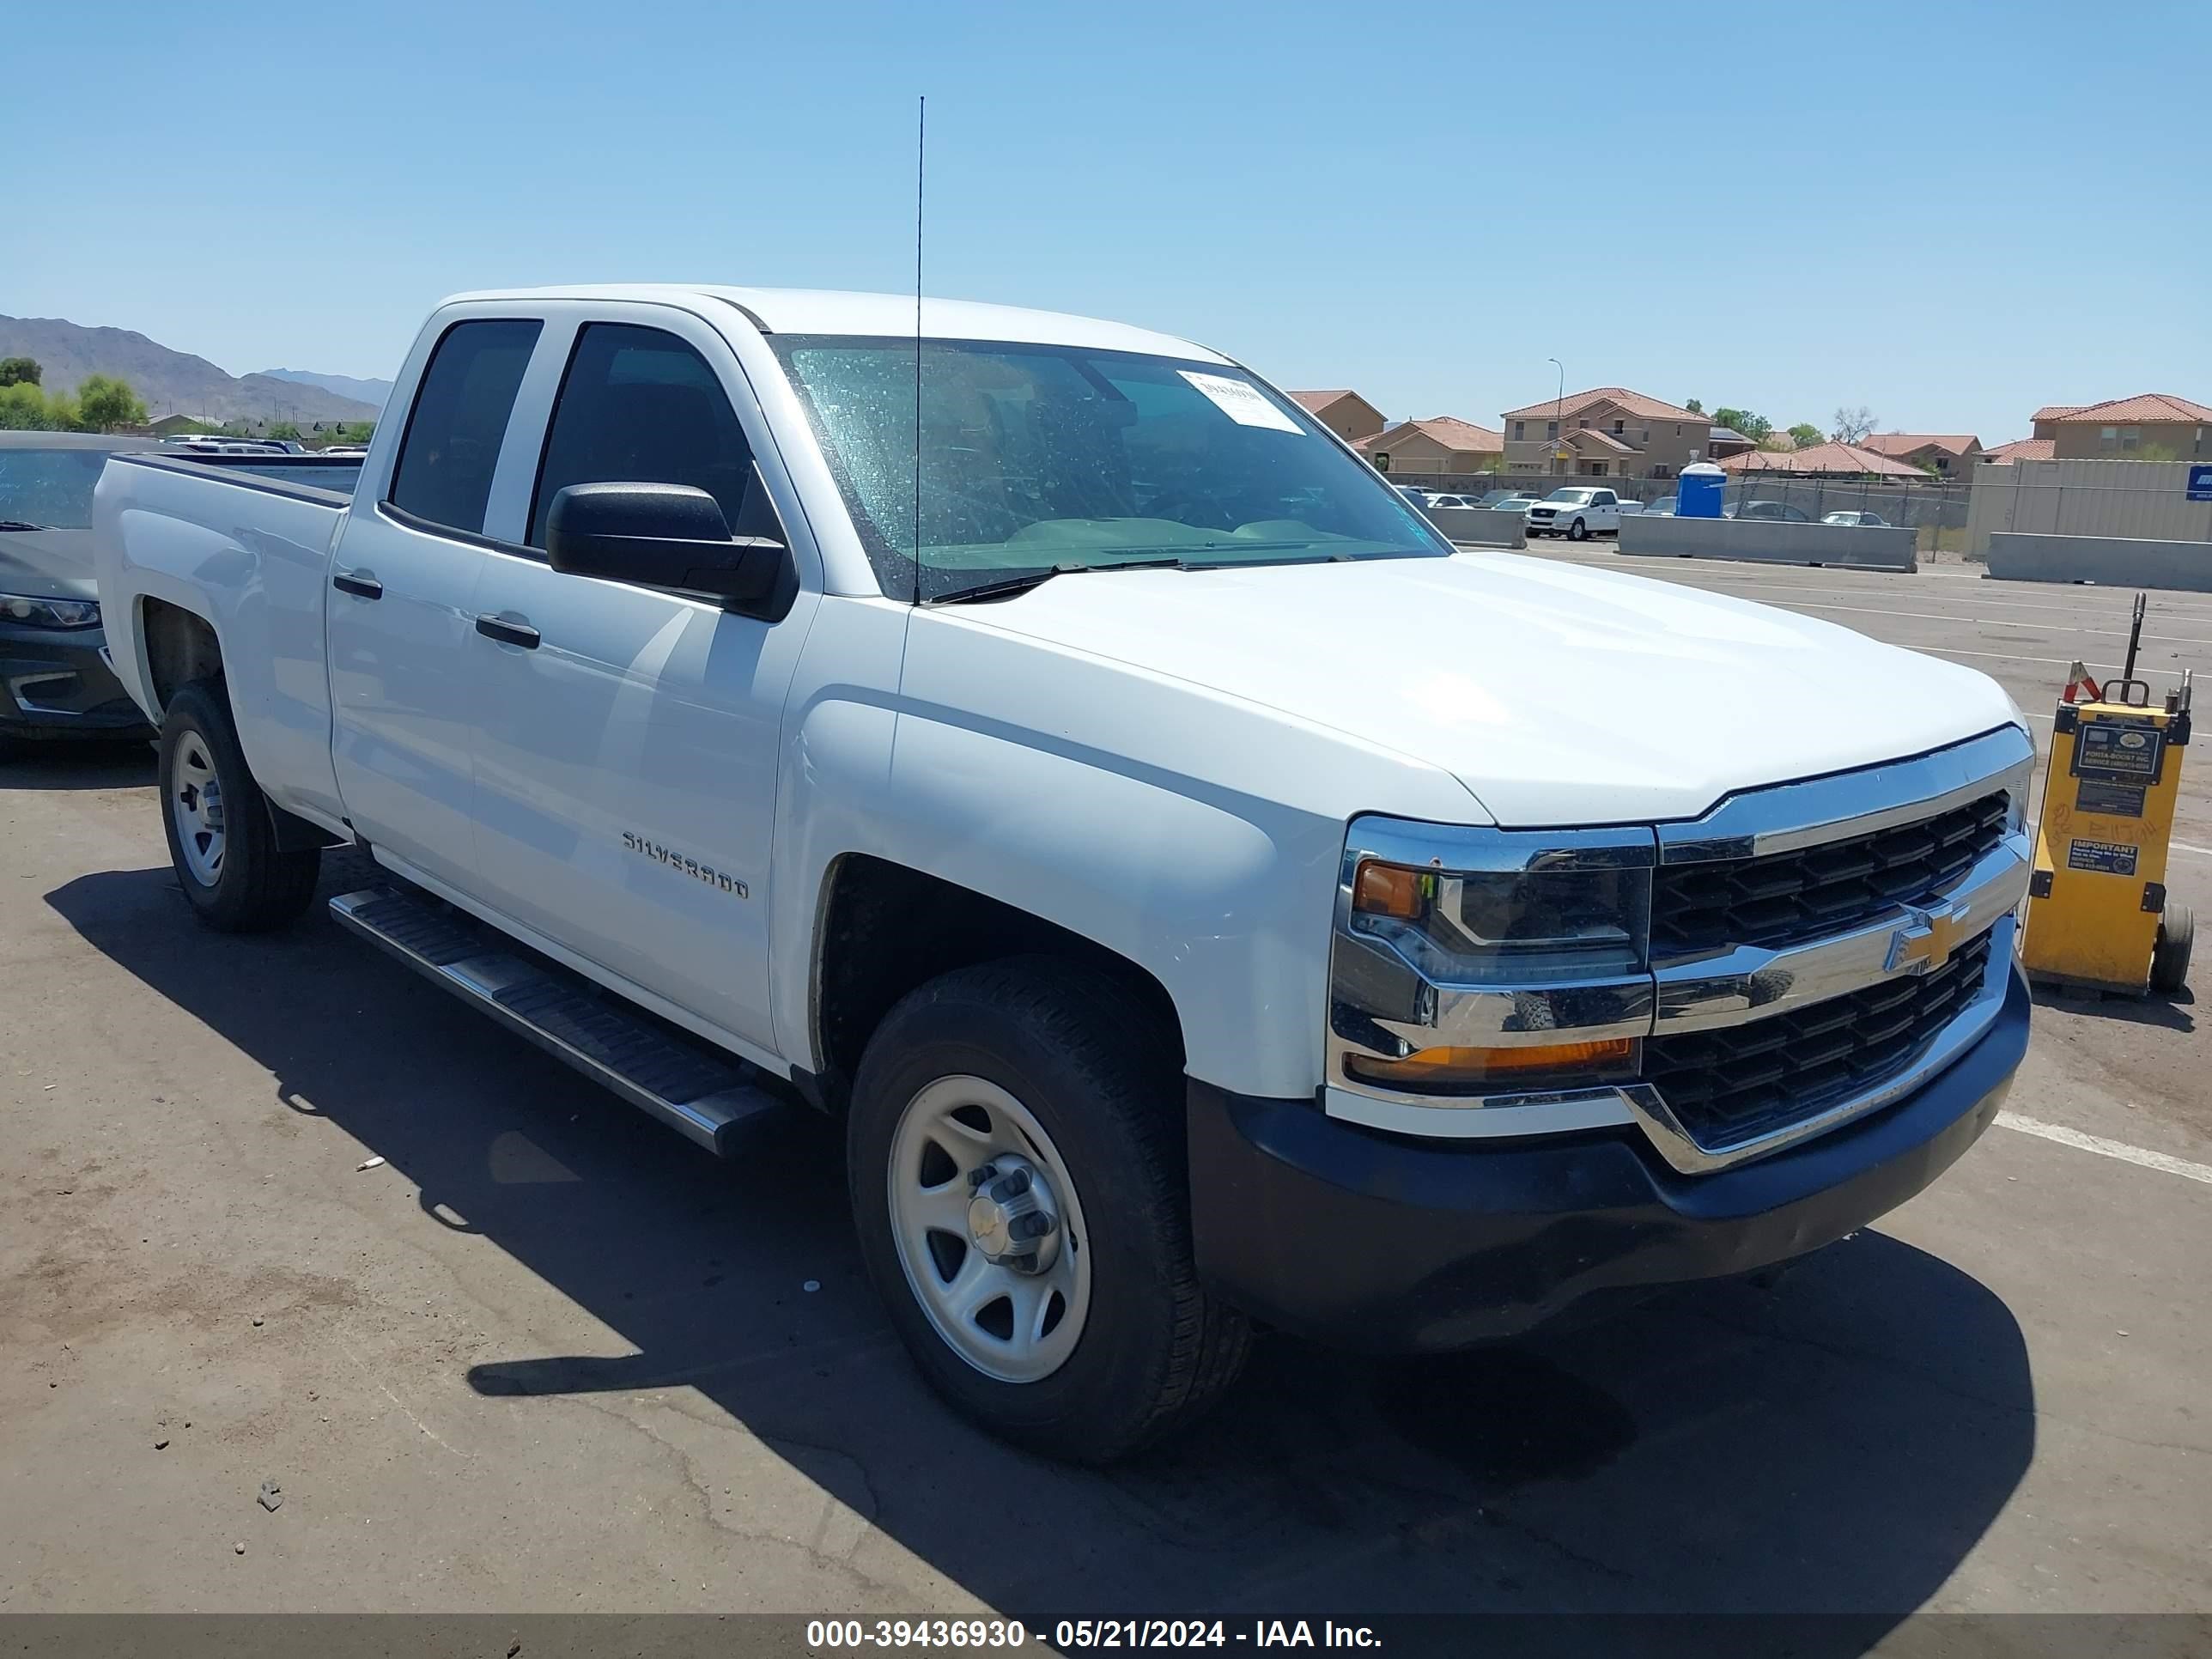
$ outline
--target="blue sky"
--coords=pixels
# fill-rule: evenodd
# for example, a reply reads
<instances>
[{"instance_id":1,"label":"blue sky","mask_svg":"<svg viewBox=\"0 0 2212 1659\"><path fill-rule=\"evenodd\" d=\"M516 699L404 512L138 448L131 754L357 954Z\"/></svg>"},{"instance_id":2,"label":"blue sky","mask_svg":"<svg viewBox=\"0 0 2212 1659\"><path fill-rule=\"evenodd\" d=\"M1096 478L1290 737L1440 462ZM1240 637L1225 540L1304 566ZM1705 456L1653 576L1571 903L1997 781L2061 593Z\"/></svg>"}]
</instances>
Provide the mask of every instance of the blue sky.
<instances>
[{"instance_id":1,"label":"blue sky","mask_svg":"<svg viewBox=\"0 0 2212 1659\"><path fill-rule=\"evenodd\" d=\"M2034 406L2164 390L2212 402L2212 215L2203 136L2212 6L2085 5L1431 6L606 4L31 4L10 7L0 311L134 328L239 373L274 366L389 375L428 306L446 292L501 283L635 279L902 289L911 283L914 96L930 95L929 290L1115 317L1199 338L1291 387L1354 386L1392 415L1480 419L1550 394L1561 357L1570 387L1607 383L1825 425L1838 404L1870 404L1887 428L2024 436Z\"/></svg>"}]
</instances>

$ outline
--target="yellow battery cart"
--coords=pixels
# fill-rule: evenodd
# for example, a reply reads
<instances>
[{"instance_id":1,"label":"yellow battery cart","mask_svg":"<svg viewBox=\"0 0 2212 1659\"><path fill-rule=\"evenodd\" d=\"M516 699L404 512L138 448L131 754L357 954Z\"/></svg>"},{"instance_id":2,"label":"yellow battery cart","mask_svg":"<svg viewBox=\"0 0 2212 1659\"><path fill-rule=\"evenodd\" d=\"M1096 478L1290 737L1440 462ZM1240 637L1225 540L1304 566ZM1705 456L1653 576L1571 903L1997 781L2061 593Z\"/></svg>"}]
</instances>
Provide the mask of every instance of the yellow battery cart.
<instances>
[{"instance_id":1,"label":"yellow battery cart","mask_svg":"<svg viewBox=\"0 0 2212 1659\"><path fill-rule=\"evenodd\" d=\"M2167 901L2165 880L2183 757L2190 737L2191 680L2153 708L2148 685L2133 675L2145 604L2139 594L2124 675L2099 688L2078 663L2056 712L2032 878L2022 957L2028 977L2040 983L2136 995L2178 994L2185 988L2193 938L2193 918L2188 907ZM2089 701L2073 700L2086 687Z\"/></svg>"}]
</instances>

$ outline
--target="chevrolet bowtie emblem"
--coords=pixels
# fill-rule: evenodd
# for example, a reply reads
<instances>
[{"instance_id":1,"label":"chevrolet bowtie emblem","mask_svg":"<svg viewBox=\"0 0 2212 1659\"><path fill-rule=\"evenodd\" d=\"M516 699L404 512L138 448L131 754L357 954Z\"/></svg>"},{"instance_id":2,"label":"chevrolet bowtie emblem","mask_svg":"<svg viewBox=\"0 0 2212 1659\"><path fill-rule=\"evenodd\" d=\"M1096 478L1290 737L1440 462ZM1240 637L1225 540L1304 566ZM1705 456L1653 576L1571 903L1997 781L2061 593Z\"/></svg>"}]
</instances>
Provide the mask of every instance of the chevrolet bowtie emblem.
<instances>
[{"instance_id":1,"label":"chevrolet bowtie emblem","mask_svg":"<svg viewBox=\"0 0 2212 1659\"><path fill-rule=\"evenodd\" d=\"M1924 974L1942 967L1950 959L1959 942L1960 920L1952 909L1929 910L1914 908L1909 911L1911 921L1893 933L1884 970L1890 974Z\"/></svg>"}]
</instances>

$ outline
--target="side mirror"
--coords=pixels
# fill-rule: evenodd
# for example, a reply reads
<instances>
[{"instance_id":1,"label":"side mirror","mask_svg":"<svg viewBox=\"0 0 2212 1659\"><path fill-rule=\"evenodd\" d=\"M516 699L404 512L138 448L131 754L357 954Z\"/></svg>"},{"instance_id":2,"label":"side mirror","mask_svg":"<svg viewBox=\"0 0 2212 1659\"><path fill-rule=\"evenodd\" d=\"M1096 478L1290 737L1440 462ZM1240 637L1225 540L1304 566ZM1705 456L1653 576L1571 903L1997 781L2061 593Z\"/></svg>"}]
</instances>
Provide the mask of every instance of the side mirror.
<instances>
[{"instance_id":1,"label":"side mirror","mask_svg":"<svg viewBox=\"0 0 2212 1659\"><path fill-rule=\"evenodd\" d=\"M796 571L788 546L775 535L732 536L719 505L709 493L693 486L611 481L570 485L556 494L546 519L546 550L552 569L563 573L706 596L730 609L774 621L787 614L796 592ZM750 489L762 489L757 475Z\"/></svg>"}]
</instances>

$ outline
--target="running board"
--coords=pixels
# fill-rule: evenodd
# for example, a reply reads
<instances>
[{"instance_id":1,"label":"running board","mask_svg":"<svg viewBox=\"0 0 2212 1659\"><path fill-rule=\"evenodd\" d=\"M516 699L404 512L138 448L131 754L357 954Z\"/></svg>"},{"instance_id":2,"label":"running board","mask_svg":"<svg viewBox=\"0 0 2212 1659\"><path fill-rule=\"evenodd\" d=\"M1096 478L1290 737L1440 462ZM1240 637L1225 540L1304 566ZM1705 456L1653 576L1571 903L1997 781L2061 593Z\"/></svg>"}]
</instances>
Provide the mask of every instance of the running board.
<instances>
[{"instance_id":1,"label":"running board","mask_svg":"<svg viewBox=\"0 0 2212 1659\"><path fill-rule=\"evenodd\" d=\"M524 957L502 934L457 912L406 893L377 888L343 894L329 903L336 920L546 1051L696 1143L725 1156L734 1155L747 1126L784 1109L782 1102L754 1084L760 1073L747 1061L677 1038L580 977Z\"/></svg>"}]
</instances>

